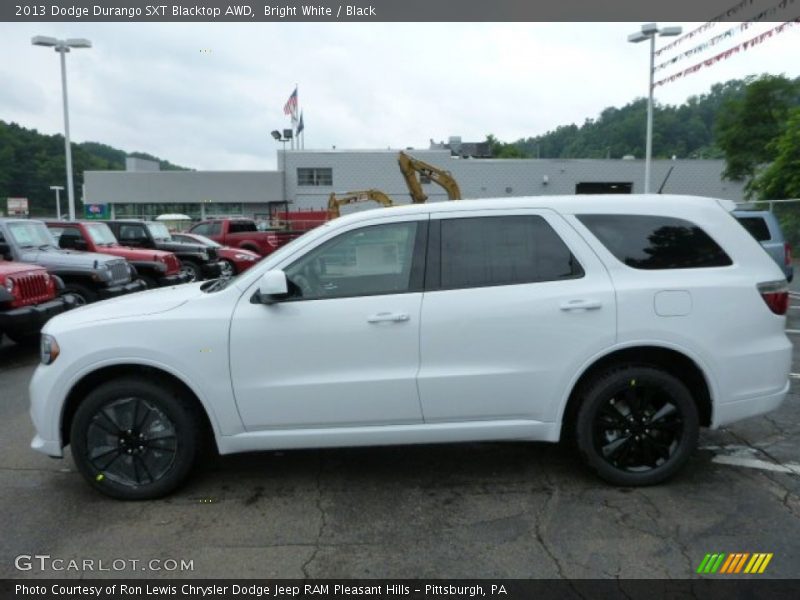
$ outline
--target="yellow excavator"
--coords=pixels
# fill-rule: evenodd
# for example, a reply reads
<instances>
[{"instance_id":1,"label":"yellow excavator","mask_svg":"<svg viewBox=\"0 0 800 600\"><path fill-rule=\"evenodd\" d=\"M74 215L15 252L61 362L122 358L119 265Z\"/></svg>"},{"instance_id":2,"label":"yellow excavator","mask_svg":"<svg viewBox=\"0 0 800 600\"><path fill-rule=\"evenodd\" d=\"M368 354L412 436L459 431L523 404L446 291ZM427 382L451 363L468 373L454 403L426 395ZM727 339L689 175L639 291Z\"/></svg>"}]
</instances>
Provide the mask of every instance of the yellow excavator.
<instances>
[{"instance_id":1,"label":"yellow excavator","mask_svg":"<svg viewBox=\"0 0 800 600\"><path fill-rule=\"evenodd\" d=\"M457 182L449 172L434 166L421 160L408 155L404 152L400 152L398 158L399 166L407 185L413 204L424 203L429 198L424 192L420 181L417 177L417 174L428 178L439 185L447 192L449 200L461 200L461 192Z\"/></svg>"},{"instance_id":2,"label":"yellow excavator","mask_svg":"<svg viewBox=\"0 0 800 600\"><path fill-rule=\"evenodd\" d=\"M367 201L374 201L386 207L391 207L393 203L389 196L377 189L370 189L366 190L347 192L342 195L337 197L335 193L330 193L327 211L327 217L329 221L340 216L340 207L346 205Z\"/></svg>"}]
</instances>

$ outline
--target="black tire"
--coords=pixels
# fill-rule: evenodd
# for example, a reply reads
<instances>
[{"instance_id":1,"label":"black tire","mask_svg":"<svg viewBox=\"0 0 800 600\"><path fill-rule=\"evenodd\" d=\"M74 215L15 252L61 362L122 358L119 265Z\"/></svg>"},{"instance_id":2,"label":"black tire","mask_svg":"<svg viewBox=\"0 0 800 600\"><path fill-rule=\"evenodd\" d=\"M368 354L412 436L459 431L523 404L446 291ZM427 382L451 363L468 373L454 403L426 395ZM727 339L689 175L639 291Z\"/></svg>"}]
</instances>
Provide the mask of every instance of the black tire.
<instances>
[{"instance_id":1,"label":"black tire","mask_svg":"<svg viewBox=\"0 0 800 600\"><path fill-rule=\"evenodd\" d=\"M194 406L168 385L131 378L123 378L104 383L89 393L79 406L71 423L70 438L72 455L79 470L92 487L106 495L123 500L141 500L159 498L172 492L184 482L194 464L202 434L201 421Z\"/></svg>"},{"instance_id":2,"label":"black tire","mask_svg":"<svg viewBox=\"0 0 800 600\"><path fill-rule=\"evenodd\" d=\"M610 370L592 379L582 390L575 428L577 445L585 461L599 476L612 484L626 486L644 486L657 484L671 478L686 462L698 443L699 421L697 407L689 390L679 379L662 370L651 366L631 365Z\"/></svg>"},{"instance_id":3,"label":"black tire","mask_svg":"<svg viewBox=\"0 0 800 600\"><path fill-rule=\"evenodd\" d=\"M138 274L138 279L144 282L146 289L154 289L159 287L157 281L153 278L147 275Z\"/></svg>"},{"instance_id":4,"label":"black tire","mask_svg":"<svg viewBox=\"0 0 800 600\"><path fill-rule=\"evenodd\" d=\"M180 261L180 270L181 274L187 274L189 277L186 282L189 283L203 280L202 272L200 266L195 262L189 259Z\"/></svg>"},{"instance_id":5,"label":"black tire","mask_svg":"<svg viewBox=\"0 0 800 600\"><path fill-rule=\"evenodd\" d=\"M221 268L221 272L220 276L223 278L228 278L232 277L237 274L236 268L233 262L223 258L220 262Z\"/></svg>"},{"instance_id":6,"label":"black tire","mask_svg":"<svg viewBox=\"0 0 800 600\"><path fill-rule=\"evenodd\" d=\"M64 294L71 294L75 297L76 305L79 306L95 302L98 298L97 293L91 288L82 284L74 283L69 283L65 285Z\"/></svg>"}]
</instances>

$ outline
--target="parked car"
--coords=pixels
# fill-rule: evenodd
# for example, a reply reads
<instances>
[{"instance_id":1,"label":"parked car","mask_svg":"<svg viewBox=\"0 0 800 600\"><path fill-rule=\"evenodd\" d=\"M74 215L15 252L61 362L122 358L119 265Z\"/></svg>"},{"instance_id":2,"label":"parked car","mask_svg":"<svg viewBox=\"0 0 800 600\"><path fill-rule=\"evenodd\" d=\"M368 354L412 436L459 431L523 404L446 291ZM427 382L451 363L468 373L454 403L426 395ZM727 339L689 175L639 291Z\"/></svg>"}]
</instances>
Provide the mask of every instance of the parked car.
<instances>
[{"instance_id":1,"label":"parked car","mask_svg":"<svg viewBox=\"0 0 800 600\"><path fill-rule=\"evenodd\" d=\"M700 426L715 428L778 408L788 391L792 348L784 329L789 294L783 273L730 214L733 202L688 196L624 195L511 198L413 205L346 215L297 239L236 278L166 289L58 316L44 327L41 362L30 385L35 450L59 458L68 443L78 469L95 489L120 499L154 498L168 493L186 479L205 433L209 432L221 454L261 450L496 440L575 441L588 466L616 485L654 485L676 474L696 447Z\"/></svg>"},{"instance_id":2,"label":"parked car","mask_svg":"<svg viewBox=\"0 0 800 600\"><path fill-rule=\"evenodd\" d=\"M194 225L189 229L189 233L203 235L222 245L247 250L262 256L267 256L292 239L299 236L299 233L278 230L266 231L260 231L254 220L241 218L227 218L225 219L214 219L203 221Z\"/></svg>"},{"instance_id":3,"label":"parked car","mask_svg":"<svg viewBox=\"0 0 800 600\"><path fill-rule=\"evenodd\" d=\"M64 285L60 279L48 273L45 268L35 265L0 260L0 341L4 333L12 340L18 343L24 343L37 340L40 329L48 319L75 306L74 298L70 295L58 296Z\"/></svg>"},{"instance_id":4,"label":"parked car","mask_svg":"<svg viewBox=\"0 0 800 600\"><path fill-rule=\"evenodd\" d=\"M61 248L101 253L119 257L124 259L135 267L138 278L144 282L147 288L175 285L187 282L190 277L185 273L181 273L179 260L173 253L152 249L139 249L120 245L111 230L106 223L90 221L86 222L46 221L47 226Z\"/></svg>"},{"instance_id":5,"label":"parked car","mask_svg":"<svg viewBox=\"0 0 800 600\"><path fill-rule=\"evenodd\" d=\"M135 280L135 270L123 259L102 254L60 249L44 223L40 221L7 218L0 220L0 255L5 259L44 266L51 274L59 276L64 281L65 291L73 295L79 304L86 304L97 300L115 297L144 289L144 283Z\"/></svg>"},{"instance_id":6,"label":"parked car","mask_svg":"<svg viewBox=\"0 0 800 600\"><path fill-rule=\"evenodd\" d=\"M792 282L793 276L792 249L790 243L785 239L778 220L774 214L768 211L759 211L737 210L733 213L736 218L759 243L784 271L787 281Z\"/></svg>"},{"instance_id":7,"label":"parked car","mask_svg":"<svg viewBox=\"0 0 800 600\"><path fill-rule=\"evenodd\" d=\"M189 282L221 277L224 267L219 261L215 249L198 244L190 244L174 241L168 229L163 223L151 221L125 220L106 221L120 243L129 246L140 248L156 249L174 253L181 263L180 272Z\"/></svg>"},{"instance_id":8,"label":"parked car","mask_svg":"<svg viewBox=\"0 0 800 600\"><path fill-rule=\"evenodd\" d=\"M261 258L260 254L243 249L224 246L202 235L190 233L177 233L173 232L172 237L174 240L187 243L201 244L207 247L215 248L220 259L224 264L222 277L229 277L243 272L257 263Z\"/></svg>"}]
</instances>

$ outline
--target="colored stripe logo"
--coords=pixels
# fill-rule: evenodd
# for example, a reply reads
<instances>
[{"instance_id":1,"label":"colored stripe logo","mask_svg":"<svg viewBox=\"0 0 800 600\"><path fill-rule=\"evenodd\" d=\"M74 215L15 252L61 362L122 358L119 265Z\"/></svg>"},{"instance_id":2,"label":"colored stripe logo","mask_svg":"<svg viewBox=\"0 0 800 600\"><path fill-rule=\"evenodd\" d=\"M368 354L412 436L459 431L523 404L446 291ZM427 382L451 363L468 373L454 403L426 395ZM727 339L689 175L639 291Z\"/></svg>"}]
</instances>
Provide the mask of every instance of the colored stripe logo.
<instances>
[{"instance_id":1,"label":"colored stripe logo","mask_svg":"<svg viewBox=\"0 0 800 600\"><path fill-rule=\"evenodd\" d=\"M707 553L696 570L697 574L759 574L764 573L774 553Z\"/></svg>"}]
</instances>

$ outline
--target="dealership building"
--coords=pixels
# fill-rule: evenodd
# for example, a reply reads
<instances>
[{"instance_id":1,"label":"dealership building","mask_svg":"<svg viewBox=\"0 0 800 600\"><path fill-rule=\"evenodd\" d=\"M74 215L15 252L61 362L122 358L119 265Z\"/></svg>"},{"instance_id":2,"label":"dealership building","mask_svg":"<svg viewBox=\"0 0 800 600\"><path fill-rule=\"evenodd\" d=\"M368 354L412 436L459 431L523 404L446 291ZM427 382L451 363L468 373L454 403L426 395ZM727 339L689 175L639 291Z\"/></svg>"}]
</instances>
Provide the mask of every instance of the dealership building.
<instances>
[{"instance_id":1,"label":"dealership building","mask_svg":"<svg viewBox=\"0 0 800 600\"><path fill-rule=\"evenodd\" d=\"M83 196L84 204L104 205L111 217L152 218L163 213L181 213L197 219L213 216L236 215L267 218L272 208L286 200L290 211L325 209L330 194L376 188L389 195L396 204L410 203L410 196L397 163L398 149L374 150L302 150L278 151L278 170L248 171L160 171L157 163L136 158L128 158L125 171L85 171ZM408 154L450 172L458 183L464 199L548 195L614 193L642 193L644 188L644 161L634 159L507 159L475 158L453 151L450 147L432 144L432 149L419 150L407 149ZM651 191L667 194L687 194L743 201L743 184L722 179L724 160L677 159L652 161ZM422 181L430 202L447 200L446 192L435 183ZM374 207L369 203L348 207L342 212Z\"/></svg>"}]
</instances>

